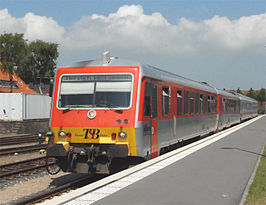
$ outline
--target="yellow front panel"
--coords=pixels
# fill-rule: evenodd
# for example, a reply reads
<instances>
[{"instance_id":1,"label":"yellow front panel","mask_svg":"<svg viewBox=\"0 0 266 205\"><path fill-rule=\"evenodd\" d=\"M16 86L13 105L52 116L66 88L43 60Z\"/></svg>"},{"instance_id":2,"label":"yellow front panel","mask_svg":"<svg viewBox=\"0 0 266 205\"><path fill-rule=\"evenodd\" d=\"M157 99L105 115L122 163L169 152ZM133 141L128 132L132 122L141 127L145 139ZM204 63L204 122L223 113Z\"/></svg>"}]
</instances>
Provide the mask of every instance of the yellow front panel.
<instances>
[{"instance_id":1,"label":"yellow front panel","mask_svg":"<svg viewBox=\"0 0 266 205\"><path fill-rule=\"evenodd\" d=\"M51 129L54 134L54 143L59 142L57 141L64 142L62 141L73 143L88 143L109 144L127 144L129 147L129 156L137 156L137 153L135 137L135 129L133 128L84 128L66 127L62 128L56 127L51 128ZM61 129L67 133L71 133L71 137L70 138L66 137L65 139L62 139L58 137L58 133ZM123 130L127 133L127 138L125 139L121 139L118 137L118 133ZM112 140L112 133L116 133L116 138Z\"/></svg>"}]
</instances>

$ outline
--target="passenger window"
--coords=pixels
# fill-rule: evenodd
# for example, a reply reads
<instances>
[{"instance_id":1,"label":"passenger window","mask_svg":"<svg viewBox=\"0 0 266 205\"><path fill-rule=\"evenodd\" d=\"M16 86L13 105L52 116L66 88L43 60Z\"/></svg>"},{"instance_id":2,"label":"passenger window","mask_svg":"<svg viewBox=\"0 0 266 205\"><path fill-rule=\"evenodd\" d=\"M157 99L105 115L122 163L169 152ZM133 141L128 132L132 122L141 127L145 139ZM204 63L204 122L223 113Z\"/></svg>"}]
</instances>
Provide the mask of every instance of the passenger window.
<instances>
[{"instance_id":1,"label":"passenger window","mask_svg":"<svg viewBox=\"0 0 266 205\"><path fill-rule=\"evenodd\" d=\"M177 114L178 116L182 116L182 89L177 89Z\"/></svg>"},{"instance_id":2,"label":"passenger window","mask_svg":"<svg viewBox=\"0 0 266 205\"><path fill-rule=\"evenodd\" d=\"M220 103L219 101L220 105L220 113L223 113L223 101L221 96L220 98Z\"/></svg>"},{"instance_id":3,"label":"passenger window","mask_svg":"<svg viewBox=\"0 0 266 205\"><path fill-rule=\"evenodd\" d=\"M194 92L191 91L190 94L190 114L194 114Z\"/></svg>"},{"instance_id":4,"label":"passenger window","mask_svg":"<svg viewBox=\"0 0 266 205\"><path fill-rule=\"evenodd\" d=\"M211 100L211 96L208 96L208 113L211 113L211 105L212 107L211 102L212 104Z\"/></svg>"},{"instance_id":5,"label":"passenger window","mask_svg":"<svg viewBox=\"0 0 266 205\"><path fill-rule=\"evenodd\" d=\"M226 99L223 98L223 112L226 113L227 113L227 105L226 107L227 103Z\"/></svg>"},{"instance_id":6,"label":"passenger window","mask_svg":"<svg viewBox=\"0 0 266 205\"><path fill-rule=\"evenodd\" d=\"M204 113L208 113L208 108L207 97L208 96L204 95L204 103L203 101L204 105Z\"/></svg>"},{"instance_id":7,"label":"passenger window","mask_svg":"<svg viewBox=\"0 0 266 205\"><path fill-rule=\"evenodd\" d=\"M203 111L203 106L204 108L203 101L203 94L200 94L200 112L202 115Z\"/></svg>"},{"instance_id":8,"label":"passenger window","mask_svg":"<svg viewBox=\"0 0 266 205\"><path fill-rule=\"evenodd\" d=\"M150 108L151 102L150 103L151 98L151 95L152 91L151 87L151 83L147 83L146 81L145 86L144 102L144 116L146 117L150 117L151 115L151 106Z\"/></svg>"},{"instance_id":9,"label":"passenger window","mask_svg":"<svg viewBox=\"0 0 266 205\"><path fill-rule=\"evenodd\" d=\"M195 104L195 110L196 114L199 114L199 93L196 93Z\"/></svg>"},{"instance_id":10,"label":"passenger window","mask_svg":"<svg viewBox=\"0 0 266 205\"><path fill-rule=\"evenodd\" d=\"M215 96L214 99L214 113L217 113L217 96Z\"/></svg>"},{"instance_id":11,"label":"passenger window","mask_svg":"<svg viewBox=\"0 0 266 205\"><path fill-rule=\"evenodd\" d=\"M188 91L186 90L184 90L184 114L187 115L188 113Z\"/></svg>"},{"instance_id":12,"label":"passenger window","mask_svg":"<svg viewBox=\"0 0 266 205\"><path fill-rule=\"evenodd\" d=\"M169 87L163 86L162 91L162 112L163 116L168 116L169 114L169 98L170 94L169 91Z\"/></svg>"},{"instance_id":13,"label":"passenger window","mask_svg":"<svg viewBox=\"0 0 266 205\"><path fill-rule=\"evenodd\" d=\"M214 96L211 97L212 103L212 113L215 113L215 100Z\"/></svg>"}]
</instances>

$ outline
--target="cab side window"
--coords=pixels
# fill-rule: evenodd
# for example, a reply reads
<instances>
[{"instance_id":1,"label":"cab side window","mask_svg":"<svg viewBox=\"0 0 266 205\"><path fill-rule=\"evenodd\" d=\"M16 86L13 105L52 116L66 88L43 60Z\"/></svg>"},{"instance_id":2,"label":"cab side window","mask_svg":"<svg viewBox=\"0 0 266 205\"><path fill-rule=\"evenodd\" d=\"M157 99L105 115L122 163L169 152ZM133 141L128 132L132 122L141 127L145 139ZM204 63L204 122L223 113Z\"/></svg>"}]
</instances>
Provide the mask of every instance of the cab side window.
<instances>
[{"instance_id":1,"label":"cab side window","mask_svg":"<svg viewBox=\"0 0 266 205\"><path fill-rule=\"evenodd\" d=\"M151 83L146 82L145 85L144 103L144 116L146 117L150 117L151 115L151 95L152 91L151 87Z\"/></svg>"},{"instance_id":2,"label":"cab side window","mask_svg":"<svg viewBox=\"0 0 266 205\"><path fill-rule=\"evenodd\" d=\"M168 86L163 86L162 89L162 112L163 116L168 116L169 114L169 101L170 91Z\"/></svg>"}]
</instances>

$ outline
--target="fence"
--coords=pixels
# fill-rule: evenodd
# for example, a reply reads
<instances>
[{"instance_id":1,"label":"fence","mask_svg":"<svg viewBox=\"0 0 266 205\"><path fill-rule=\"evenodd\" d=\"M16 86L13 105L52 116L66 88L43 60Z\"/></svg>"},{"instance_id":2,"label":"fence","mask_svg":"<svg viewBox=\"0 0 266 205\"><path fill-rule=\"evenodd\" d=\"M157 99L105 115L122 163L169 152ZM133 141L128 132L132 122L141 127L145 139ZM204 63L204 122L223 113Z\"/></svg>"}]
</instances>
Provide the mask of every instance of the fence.
<instances>
[{"instance_id":1,"label":"fence","mask_svg":"<svg viewBox=\"0 0 266 205\"><path fill-rule=\"evenodd\" d=\"M0 93L0 120L11 121L19 121L35 119L48 119L50 116L50 109L51 99L49 96L43 95L34 94L20 93Z\"/></svg>"}]
</instances>

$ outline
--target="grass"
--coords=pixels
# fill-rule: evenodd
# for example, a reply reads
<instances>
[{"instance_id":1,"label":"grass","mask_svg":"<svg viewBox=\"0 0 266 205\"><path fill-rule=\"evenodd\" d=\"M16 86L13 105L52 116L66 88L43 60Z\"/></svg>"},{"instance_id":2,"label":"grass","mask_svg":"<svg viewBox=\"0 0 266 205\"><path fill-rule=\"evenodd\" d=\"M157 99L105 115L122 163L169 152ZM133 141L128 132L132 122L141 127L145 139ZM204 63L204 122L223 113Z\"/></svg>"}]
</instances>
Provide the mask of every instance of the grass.
<instances>
[{"instance_id":1,"label":"grass","mask_svg":"<svg viewBox=\"0 0 266 205\"><path fill-rule=\"evenodd\" d=\"M266 156L266 145L264 148L264 152L257 170L256 173L256 175L253 182L251 186L246 200L245 205L266 205Z\"/></svg>"}]
</instances>

